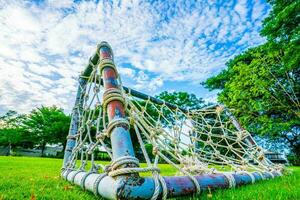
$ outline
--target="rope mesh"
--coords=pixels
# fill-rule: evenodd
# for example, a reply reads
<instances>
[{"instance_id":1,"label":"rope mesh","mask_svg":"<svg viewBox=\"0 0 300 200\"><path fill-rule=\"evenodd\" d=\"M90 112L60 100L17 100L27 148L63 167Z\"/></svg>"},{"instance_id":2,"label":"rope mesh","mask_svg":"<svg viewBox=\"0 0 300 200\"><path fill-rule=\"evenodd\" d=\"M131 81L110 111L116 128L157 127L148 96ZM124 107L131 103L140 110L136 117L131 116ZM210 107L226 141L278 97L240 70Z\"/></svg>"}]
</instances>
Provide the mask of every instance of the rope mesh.
<instances>
[{"instance_id":1,"label":"rope mesh","mask_svg":"<svg viewBox=\"0 0 300 200\"><path fill-rule=\"evenodd\" d=\"M122 88L121 80L119 79L120 88L108 91L102 101L104 89L99 83L103 67L98 67L99 63L93 66L93 70L88 80L88 84L82 88L81 105L76 105L74 111L79 115L78 134L67 137L76 140L76 144L72 151L71 158L67 164L67 170L86 171L90 173L106 173L96 181L95 189L104 176L116 176L130 173L151 172L154 179L155 189L152 199L158 198L160 186L163 190L162 199L167 197L166 186L158 168L158 162L168 163L176 169L179 174L188 176L195 185L198 193L201 187L193 175L216 173L223 172L232 187L235 186L234 177L226 171L246 172L257 171L258 173L275 171L278 167L264 157L264 150L256 144L250 133L240 128L232 117L229 110L221 106L215 106L186 112L179 108L171 109L165 103L161 105L154 103L150 99L144 100L132 96L130 92L125 93ZM115 126L121 124L129 126L134 146L139 148L142 156L141 160L148 165L144 168L139 167L139 160L132 157L124 157L118 160L113 160L110 139L110 135ZM119 100L124 104L127 118L121 120L117 119L108 123L106 108L109 101ZM100 151L106 152L112 161L109 165L104 166L95 161L96 154ZM151 153L147 152L145 146L150 144L153 148ZM125 164L131 164L126 168L119 167Z\"/></svg>"}]
</instances>

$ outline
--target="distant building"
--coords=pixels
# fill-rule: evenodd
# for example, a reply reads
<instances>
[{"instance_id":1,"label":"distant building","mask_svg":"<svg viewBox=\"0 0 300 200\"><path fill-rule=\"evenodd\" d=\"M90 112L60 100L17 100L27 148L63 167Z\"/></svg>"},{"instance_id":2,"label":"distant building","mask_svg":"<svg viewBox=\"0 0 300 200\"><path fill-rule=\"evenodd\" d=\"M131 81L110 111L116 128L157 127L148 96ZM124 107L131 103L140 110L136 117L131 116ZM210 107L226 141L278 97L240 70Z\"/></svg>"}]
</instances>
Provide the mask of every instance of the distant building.
<instances>
[{"instance_id":1,"label":"distant building","mask_svg":"<svg viewBox=\"0 0 300 200\"><path fill-rule=\"evenodd\" d=\"M265 152L265 157L269 159L271 162L276 163L287 164L288 162L284 154L275 152L274 152L269 151Z\"/></svg>"},{"instance_id":2,"label":"distant building","mask_svg":"<svg viewBox=\"0 0 300 200\"><path fill-rule=\"evenodd\" d=\"M12 155L22 156L35 157L41 157L42 155L42 151L40 148L28 149L20 147L17 147L13 150ZM44 156L54 157L58 155L58 153L62 152L63 148L63 146L61 145L46 145L43 155ZM0 155L4 155L5 156L10 155L9 151L9 147L4 147L0 146Z\"/></svg>"}]
</instances>

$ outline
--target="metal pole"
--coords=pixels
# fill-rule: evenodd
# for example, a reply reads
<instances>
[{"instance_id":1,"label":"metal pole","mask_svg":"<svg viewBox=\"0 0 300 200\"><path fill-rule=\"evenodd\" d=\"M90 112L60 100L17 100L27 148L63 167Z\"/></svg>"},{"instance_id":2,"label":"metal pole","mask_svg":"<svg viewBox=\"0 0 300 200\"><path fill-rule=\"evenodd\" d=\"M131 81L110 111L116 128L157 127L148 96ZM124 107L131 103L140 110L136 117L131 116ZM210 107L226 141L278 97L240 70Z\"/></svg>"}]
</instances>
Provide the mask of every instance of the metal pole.
<instances>
[{"instance_id":1,"label":"metal pole","mask_svg":"<svg viewBox=\"0 0 300 200\"><path fill-rule=\"evenodd\" d=\"M77 134L78 130L78 125L81 113L79 112L82 112L83 100L83 96L85 92L85 88L87 83L87 80L82 78L79 78L79 86L78 86L76 98L71 117L70 129L69 130L68 137L65 149L63 165L63 168L61 169L65 169L67 167L67 163L69 162L72 151L75 146L76 142L76 138L75 135Z\"/></svg>"},{"instance_id":2,"label":"metal pole","mask_svg":"<svg viewBox=\"0 0 300 200\"><path fill-rule=\"evenodd\" d=\"M95 192L108 199L150 199L153 194L155 185L152 177L146 178L131 174L112 177L101 174L72 170L71 169L62 171L62 176L66 179L91 191ZM98 47L97 51L90 61L90 63L82 74L82 78L79 81L79 86L75 103L78 108L73 110L71 125L64 159L64 168L70 157L71 152L75 145L74 137L77 133L78 129L78 124L83 101L82 94L84 94L87 81L84 76L89 76L93 66L97 64L100 58L100 68L103 74L103 84L105 89L104 98L107 100L112 91L120 90L120 86L117 79L117 72L113 63L113 54L111 48L106 42L102 42ZM128 157L135 158L133 147L128 129L129 127L123 124L115 124L111 130L110 136L113 155L113 162L124 157ZM189 176L174 176L172 177L164 177L167 187L168 197L173 197L189 195L196 193L196 188ZM207 175L194 176L200 185L202 191L207 189L226 188L230 187L229 179L223 174L211 174ZM248 184L263 179L281 175L275 172L265 173L250 172L246 173L231 173L236 186ZM111 99L107 104L107 112L109 121L109 125L117 120L125 120L125 112L123 102L119 99ZM149 96L134 90L129 89L125 87L124 90L142 99L149 99L158 104L167 104L160 100ZM170 108L177 109L177 106L170 104ZM126 164L119 167L131 167L131 165ZM162 188L159 192L162 193Z\"/></svg>"},{"instance_id":3,"label":"metal pole","mask_svg":"<svg viewBox=\"0 0 300 200\"><path fill-rule=\"evenodd\" d=\"M95 183L98 177L103 176L103 174L92 174L86 177L85 184L85 189L95 192L95 191L103 197L109 199L151 199L154 189L154 181L152 177L140 177L128 176L122 179L115 179L109 176L105 176L98 185ZM188 176L174 176L170 177L163 177L166 183L168 195L166 196L169 198L175 197L192 195L196 193L196 188L194 184ZM227 178L224 174L211 174L207 175L200 175L194 176L198 182L201 188L201 191L230 188L229 182ZM255 182L266 179L271 179L272 177L270 173L262 172L261 174L256 172L250 172L252 175L252 179L247 173L240 172L242 173L231 173L235 181L235 187L237 187L253 183L253 177ZM63 173L63 177L69 181L74 181L75 185L79 185L82 181L81 179L85 176L87 172L81 172L73 171L70 173ZM280 173L272 172L273 176L276 177L280 176Z\"/></svg>"},{"instance_id":4,"label":"metal pole","mask_svg":"<svg viewBox=\"0 0 300 200\"><path fill-rule=\"evenodd\" d=\"M149 100L148 99L152 102L159 105L163 105L164 104L171 109L175 110L175 109L179 108L178 109L185 113L188 113L188 110L186 109L171 103L167 102L164 101L149 95L143 93L128 87L124 86L123 85L123 90L128 94L130 94L135 97L145 100ZM103 85L103 79L100 79L100 85L104 86ZM88 73L86 71L89 71L89 67L88 69L87 67L84 73L87 75ZM88 76L84 76L82 75L83 78L88 79ZM97 80L97 83L99 83L99 80Z\"/></svg>"},{"instance_id":5,"label":"metal pole","mask_svg":"<svg viewBox=\"0 0 300 200\"><path fill-rule=\"evenodd\" d=\"M99 52L100 66L102 69L103 83L105 90L104 94L104 98L109 94L108 92L115 89L119 89L120 85L119 84L116 70L114 66L113 53L110 47L107 42L102 42L99 46ZM135 157L134 151L132 143L128 129L129 127L122 125L116 125L112 130L110 136L113 154L113 160L115 160L122 157L127 156ZM125 119L125 112L123 103L119 100L114 100L107 103L107 111L109 122L120 119ZM100 63L105 60L111 64L102 64Z\"/></svg>"}]
</instances>

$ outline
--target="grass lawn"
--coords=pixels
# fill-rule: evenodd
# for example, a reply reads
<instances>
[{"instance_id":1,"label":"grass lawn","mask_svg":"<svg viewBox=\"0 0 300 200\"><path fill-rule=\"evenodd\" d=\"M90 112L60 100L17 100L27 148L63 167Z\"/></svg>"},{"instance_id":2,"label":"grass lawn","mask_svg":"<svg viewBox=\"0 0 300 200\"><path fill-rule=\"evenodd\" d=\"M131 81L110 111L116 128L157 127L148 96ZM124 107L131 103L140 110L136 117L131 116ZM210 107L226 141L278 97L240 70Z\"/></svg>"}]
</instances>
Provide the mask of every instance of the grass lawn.
<instances>
[{"instance_id":1,"label":"grass lawn","mask_svg":"<svg viewBox=\"0 0 300 200\"><path fill-rule=\"evenodd\" d=\"M92 199L97 199L92 193L82 191L80 187L74 186L63 180L59 177L62 160L60 159L39 158L19 157L0 157L0 200L13 199L27 199L31 200L40 199L83 199L87 200ZM294 172L290 175L277 178L272 180L264 181L255 184L233 189L215 191L210 194L205 193L200 196L199 199L237 199L241 200L260 199L281 199L300 200L300 167L290 167ZM161 165L163 175L171 175L175 173L175 170L168 165ZM196 199L196 197L192 198L179 198L182 199Z\"/></svg>"}]
</instances>

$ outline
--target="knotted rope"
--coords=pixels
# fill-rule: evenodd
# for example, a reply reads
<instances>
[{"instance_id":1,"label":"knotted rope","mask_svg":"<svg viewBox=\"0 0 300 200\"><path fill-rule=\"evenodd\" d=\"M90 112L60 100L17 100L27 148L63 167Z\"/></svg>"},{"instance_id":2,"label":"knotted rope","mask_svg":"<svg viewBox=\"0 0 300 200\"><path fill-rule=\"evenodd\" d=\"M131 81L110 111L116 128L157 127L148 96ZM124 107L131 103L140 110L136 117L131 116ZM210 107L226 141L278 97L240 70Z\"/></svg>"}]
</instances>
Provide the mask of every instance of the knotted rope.
<instances>
[{"instance_id":1,"label":"knotted rope","mask_svg":"<svg viewBox=\"0 0 300 200\"><path fill-rule=\"evenodd\" d=\"M168 107L166 103L154 103L149 96L145 101L132 96L129 89L128 95L123 91L122 82L112 59L103 59L94 64L90 58L92 69L90 77L84 77L89 82L80 89L84 92L80 96L81 105L76 105L74 109L79 119L77 133L68 137L76 142L70 159L64 172L66 179L72 170L76 170L70 180L74 182L76 175L86 170L87 163L91 163L93 167L96 166L95 161L97 154L97 150L104 150L112 160L111 144L107 142L116 127L134 128L138 141L139 146L148 167L140 168L138 159L130 156L125 156L114 160L102 170L105 172L97 177L93 186L93 191L97 196L99 184L106 176L114 177L151 171L154 183L154 189L151 200L155 200L161 196L162 200L167 198L167 187L164 179L160 174L158 164L159 160L165 161L182 174L188 176L195 186L197 193L201 192L200 184L194 176L200 174L217 173L210 165L228 166L237 173L246 173L254 183L255 177L248 171L256 171L264 180L266 176L261 172L267 173L274 178L273 171L279 172L277 167L268 162L264 155L263 149L256 144L248 141L254 141L249 132L240 129L225 107L212 107L203 109L182 111L179 107L173 108ZM103 71L106 67L115 70L118 88L111 88L105 91L100 84ZM109 104L115 100L123 104L127 118L115 118L109 121L106 111ZM221 172L228 181L230 187L235 187L236 183L233 173ZM97 170L89 170L80 181L83 188L89 175L99 172ZM147 152L145 145L153 145L153 152ZM154 161L150 159L150 154L154 155ZM76 160L81 162L78 168ZM201 170L198 169L194 166L201 166ZM98 50L103 46L99 45Z\"/></svg>"}]
</instances>

